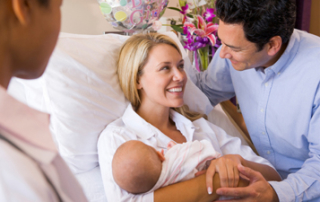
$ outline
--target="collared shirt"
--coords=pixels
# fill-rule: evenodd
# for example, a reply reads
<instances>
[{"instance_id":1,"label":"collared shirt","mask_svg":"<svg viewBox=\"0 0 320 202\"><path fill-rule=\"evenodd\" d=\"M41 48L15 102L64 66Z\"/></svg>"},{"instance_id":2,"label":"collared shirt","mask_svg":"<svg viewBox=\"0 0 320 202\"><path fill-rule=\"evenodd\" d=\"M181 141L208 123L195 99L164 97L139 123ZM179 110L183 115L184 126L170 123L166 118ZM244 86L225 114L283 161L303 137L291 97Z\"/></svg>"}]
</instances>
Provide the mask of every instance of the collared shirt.
<instances>
[{"instance_id":1,"label":"collared shirt","mask_svg":"<svg viewBox=\"0 0 320 202\"><path fill-rule=\"evenodd\" d=\"M320 38L302 31L294 30L285 52L275 64L265 69L255 68L243 71L236 71L228 59L221 59L219 55L220 49L215 55L206 72L198 73L192 68L187 67L188 74L196 85L207 95L213 105L236 95L251 138L259 154L270 161L276 168L284 180L280 182L270 182L277 193L281 202L309 200L320 201L320 88Z\"/></svg>"},{"instance_id":2,"label":"collared shirt","mask_svg":"<svg viewBox=\"0 0 320 202\"><path fill-rule=\"evenodd\" d=\"M159 150L163 149L166 153L168 143L173 140L168 137L152 125L147 122L142 118L133 110L131 105L129 105L126 110L123 116L115 121L109 124L101 134L98 141L98 151L100 167L104 186L108 201L115 201L119 202L123 201L140 202L149 202L153 201L153 192L144 194L136 195L130 194L124 190L121 189L115 182L112 175L112 159L115 152L118 147L125 142L131 140L138 140ZM228 135L220 128L214 125L202 118L192 122L180 114L172 110L170 112L170 118L174 121L177 128L187 140L189 142L196 140L208 140L212 145L215 151L223 154L239 154L244 158L250 161L266 164L272 167L270 163L264 159L256 155L249 146L241 145L240 139Z\"/></svg>"},{"instance_id":3,"label":"collared shirt","mask_svg":"<svg viewBox=\"0 0 320 202\"><path fill-rule=\"evenodd\" d=\"M62 200L68 202L77 201L81 202L87 201L82 189L71 172L58 153L49 130L49 116L45 114L32 109L16 100L7 94L6 90L0 86L0 133L9 140L19 147L23 152L20 151L13 147L1 138L0 143L0 201L23 201L46 202L51 202L58 201L57 195L49 184L44 175L45 174L53 185Z\"/></svg>"}]
</instances>

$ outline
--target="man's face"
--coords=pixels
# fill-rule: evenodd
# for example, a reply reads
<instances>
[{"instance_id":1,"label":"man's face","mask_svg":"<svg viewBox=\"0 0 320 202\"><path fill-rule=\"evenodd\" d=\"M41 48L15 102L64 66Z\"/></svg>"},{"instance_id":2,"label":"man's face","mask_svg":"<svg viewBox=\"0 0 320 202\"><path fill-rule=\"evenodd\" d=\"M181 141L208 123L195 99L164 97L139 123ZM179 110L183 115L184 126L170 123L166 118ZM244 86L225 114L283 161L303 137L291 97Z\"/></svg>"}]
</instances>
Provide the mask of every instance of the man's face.
<instances>
[{"instance_id":1,"label":"man's face","mask_svg":"<svg viewBox=\"0 0 320 202\"><path fill-rule=\"evenodd\" d=\"M260 52L255 43L250 42L246 39L242 24L227 24L220 20L219 25L218 31L218 35L222 43L220 55L221 58L225 58L230 60L234 69L240 71L244 70L258 67L266 65L271 58L267 52L267 43Z\"/></svg>"}]
</instances>

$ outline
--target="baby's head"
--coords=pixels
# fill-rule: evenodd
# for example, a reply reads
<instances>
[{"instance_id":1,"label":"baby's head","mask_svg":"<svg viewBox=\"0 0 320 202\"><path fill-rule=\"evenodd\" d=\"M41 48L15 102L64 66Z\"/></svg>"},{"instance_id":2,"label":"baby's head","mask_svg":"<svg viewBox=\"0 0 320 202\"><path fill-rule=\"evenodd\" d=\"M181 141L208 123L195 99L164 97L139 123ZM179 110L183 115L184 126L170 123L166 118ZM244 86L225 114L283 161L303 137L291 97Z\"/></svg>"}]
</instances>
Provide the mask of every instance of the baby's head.
<instances>
[{"instance_id":1,"label":"baby's head","mask_svg":"<svg viewBox=\"0 0 320 202\"><path fill-rule=\"evenodd\" d=\"M114 155L112 163L112 171L115 182L123 189L131 193L135 194L144 193L148 191L155 185L159 178L161 173L162 167L162 163L164 160L163 154L157 151L152 147L147 145L140 141L132 140L124 143L119 147Z\"/></svg>"}]
</instances>

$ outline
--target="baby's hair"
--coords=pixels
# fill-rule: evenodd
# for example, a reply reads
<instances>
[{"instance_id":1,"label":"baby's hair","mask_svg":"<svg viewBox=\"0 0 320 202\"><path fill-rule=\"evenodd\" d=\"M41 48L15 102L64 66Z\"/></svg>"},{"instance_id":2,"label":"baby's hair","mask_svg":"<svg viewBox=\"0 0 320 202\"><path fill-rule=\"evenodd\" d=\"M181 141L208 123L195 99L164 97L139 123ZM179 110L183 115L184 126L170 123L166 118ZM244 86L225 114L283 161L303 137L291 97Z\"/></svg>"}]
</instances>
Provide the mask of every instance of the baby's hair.
<instances>
[{"instance_id":1,"label":"baby's hair","mask_svg":"<svg viewBox=\"0 0 320 202\"><path fill-rule=\"evenodd\" d=\"M128 192L133 194L137 194L144 193L150 190L155 185L159 178L161 173L162 167L162 163L157 155L156 150L145 144L140 141L131 140L122 144L116 151L113 158L112 165L112 169L113 177L115 181L120 187Z\"/></svg>"}]
</instances>

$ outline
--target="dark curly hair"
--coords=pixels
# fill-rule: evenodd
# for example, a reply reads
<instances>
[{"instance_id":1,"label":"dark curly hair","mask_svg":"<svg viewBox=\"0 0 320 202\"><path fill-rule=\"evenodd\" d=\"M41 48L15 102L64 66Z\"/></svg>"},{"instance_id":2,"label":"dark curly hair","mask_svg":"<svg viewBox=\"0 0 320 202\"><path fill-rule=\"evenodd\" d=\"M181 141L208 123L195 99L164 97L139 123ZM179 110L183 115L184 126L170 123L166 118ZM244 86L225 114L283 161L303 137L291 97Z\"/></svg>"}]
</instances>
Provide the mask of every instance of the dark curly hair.
<instances>
[{"instance_id":1,"label":"dark curly hair","mask_svg":"<svg viewBox=\"0 0 320 202\"><path fill-rule=\"evenodd\" d=\"M217 15L224 23L231 24L242 24L246 38L257 45L258 51L262 50L263 46L268 43L271 38L275 36L280 36L282 39L282 43L284 44L288 42L292 33L294 29L296 16L296 0L216 0L216 9Z\"/></svg>"}]
</instances>

